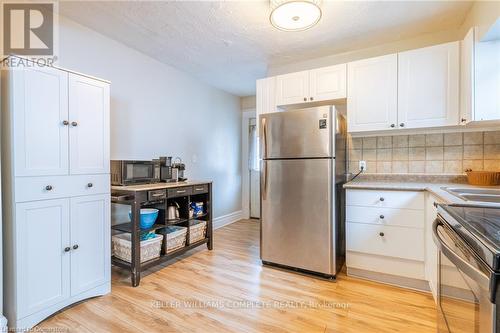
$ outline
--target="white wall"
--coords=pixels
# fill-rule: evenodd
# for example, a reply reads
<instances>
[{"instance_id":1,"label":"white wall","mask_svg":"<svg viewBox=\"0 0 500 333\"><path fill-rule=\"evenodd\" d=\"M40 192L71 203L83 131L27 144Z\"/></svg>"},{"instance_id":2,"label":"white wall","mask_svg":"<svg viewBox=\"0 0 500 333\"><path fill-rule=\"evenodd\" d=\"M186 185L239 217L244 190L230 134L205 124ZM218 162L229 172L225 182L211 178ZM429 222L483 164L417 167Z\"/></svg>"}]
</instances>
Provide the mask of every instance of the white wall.
<instances>
[{"instance_id":1,"label":"white wall","mask_svg":"<svg viewBox=\"0 0 500 333\"><path fill-rule=\"evenodd\" d=\"M384 44L376 45L378 46L363 49L359 49L317 58L307 59L286 64L272 64L269 66L267 76L272 76L306 70L338 64L394 53L448 42L458 40L462 38L461 31L457 30L451 30L425 34L412 38Z\"/></svg>"},{"instance_id":2,"label":"white wall","mask_svg":"<svg viewBox=\"0 0 500 333\"><path fill-rule=\"evenodd\" d=\"M482 39L488 30L495 22L500 16L500 1L479 1L474 3L474 4L467 16L461 29L462 35L465 35L472 26L476 26L478 30L477 33L480 40Z\"/></svg>"},{"instance_id":3,"label":"white wall","mask_svg":"<svg viewBox=\"0 0 500 333\"><path fill-rule=\"evenodd\" d=\"M244 111L248 109L255 109L256 107L256 97L254 94L253 96L249 96L241 97L240 100L241 110Z\"/></svg>"},{"instance_id":4,"label":"white wall","mask_svg":"<svg viewBox=\"0 0 500 333\"><path fill-rule=\"evenodd\" d=\"M61 16L60 20L59 57L59 66L106 79L111 81L111 159L150 159L160 156L180 156L186 164L188 178L193 179L213 180L214 216L218 217L241 210L241 115L239 98L200 82L182 72L161 63L139 52Z\"/></svg>"}]
</instances>

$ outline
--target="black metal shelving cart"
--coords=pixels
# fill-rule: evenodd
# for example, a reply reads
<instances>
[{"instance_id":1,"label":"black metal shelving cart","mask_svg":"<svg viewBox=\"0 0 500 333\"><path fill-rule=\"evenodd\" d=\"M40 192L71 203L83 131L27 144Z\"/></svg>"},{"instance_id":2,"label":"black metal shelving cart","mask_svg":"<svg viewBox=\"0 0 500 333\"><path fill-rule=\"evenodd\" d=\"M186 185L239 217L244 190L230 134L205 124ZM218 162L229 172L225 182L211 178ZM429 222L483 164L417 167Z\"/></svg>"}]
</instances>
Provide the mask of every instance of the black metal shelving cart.
<instances>
[{"instance_id":1,"label":"black metal shelving cart","mask_svg":"<svg viewBox=\"0 0 500 333\"><path fill-rule=\"evenodd\" d=\"M114 224L112 228L113 233L131 233L131 263L113 256L112 264L130 271L132 287L139 286L142 271L172 259L190 250L205 244L209 250L213 250L212 201L212 182L195 182L191 181L179 183L162 183L126 186L111 186L112 193L111 200L113 204L126 205L130 206L131 216L130 221ZM160 257L141 263L141 256L140 235L145 232L153 232L163 235ZM162 230L171 225L187 227L186 242L183 247L167 253L167 234ZM140 229L140 208L158 208L159 213L154 225L148 229ZM194 224L202 221L206 221L206 231L203 239L191 242L190 231ZM167 220L167 207L175 202L179 207L179 218L174 220ZM203 202L203 213L196 216L190 216L189 211L190 202Z\"/></svg>"}]
</instances>

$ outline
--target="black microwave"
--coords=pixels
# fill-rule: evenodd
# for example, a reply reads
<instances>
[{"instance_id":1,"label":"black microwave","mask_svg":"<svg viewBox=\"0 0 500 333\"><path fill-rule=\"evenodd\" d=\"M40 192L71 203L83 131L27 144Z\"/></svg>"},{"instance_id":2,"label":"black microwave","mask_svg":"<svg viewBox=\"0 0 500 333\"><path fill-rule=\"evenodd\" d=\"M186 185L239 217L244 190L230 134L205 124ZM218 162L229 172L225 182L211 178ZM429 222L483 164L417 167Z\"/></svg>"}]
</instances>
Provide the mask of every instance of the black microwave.
<instances>
[{"instance_id":1,"label":"black microwave","mask_svg":"<svg viewBox=\"0 0 500 333\"><path fill-rule=\"evenodd\" d=\"M112 160L110 165L111 169L111 185L124 185L147 184L160 182L160 166L159 162L155 161L120 160Z\"/></svg>"}]
</instances>

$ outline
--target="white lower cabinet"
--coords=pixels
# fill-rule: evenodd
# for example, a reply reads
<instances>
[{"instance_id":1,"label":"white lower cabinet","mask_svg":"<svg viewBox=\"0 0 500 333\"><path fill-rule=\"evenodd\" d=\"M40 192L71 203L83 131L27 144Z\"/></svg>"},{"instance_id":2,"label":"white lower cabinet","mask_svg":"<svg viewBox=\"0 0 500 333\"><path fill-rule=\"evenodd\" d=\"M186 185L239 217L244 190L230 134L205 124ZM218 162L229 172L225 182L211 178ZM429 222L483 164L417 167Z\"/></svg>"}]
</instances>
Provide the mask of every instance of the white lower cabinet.
<instances>
[{"instance_id":1,"label":"white lower cabinet","mask_svg":"<svg viewBox=\"0 0 500 333\"><path fill-rule=\"evenodd\" d=\"M48 200L16 204L16 252L19 264L17 271L19 279L16 289L18 296L18 317L22 318L63 301L70 297L70 253L63 250L70 245L70 204L68 198L58 200Z\"/></svg>"},{"instance_id":2,"label":"white lower cabinet","mask_svg":"<svg viewBox=\"0 0 500 333\"><path fill-rule=\"evenodd\" d=\"M426 217L425 221L426 225L426 233L425 237L426 243L426 252L425 269L426 277L429 282L429 286L433 295L435 300L437 301L438 275L438 250L433 240L432 231L432 222L436 219L437 215L437 209L434 205L434 203L441 203L441 201L430 193L427 193L426 198Z\"/></svg>"},{"instance_id":3,"label":"white lower cabinet","mask_svg":"<svg viewBox=\"0 0 500 333\"><path fill-rule=\"evenodd\" d=\"M346 198L346 262L348 274L378 281L416 289L430 290L437 303L439 252L433 240L432 224L437 216L437 209L434 203L441 204L441 200L430 192L424 191L404 191L360 189L347 189ZM446 280L442 283L453 288L466 289L458 270L444 257L441 268L446 270Z\"/></svg>"},{"instance_id":4,"label":"white lower cabinet","mask_svg":"<svg viewBox=\"0 0 500 333\"><path fill-rule=\"evenodd\" d=\"M107 195L99 195L71 198L71 205L70 209L71 221L70 235L71 243L71 296L74 296L110 281L110 269L111 265L110 240L110 197Z\"/></svg>"},{"instance_id":5,"label":"white lower cabinet","mask_svg":"<svg viewBox=\"0 0 500 333\"><path fill-rule=\"evenodd\" d=\"M15 292L18 296L17 315L18 321L30 317L53 307L66 306L68 301L90 290L110 283L110 194L104 194L70 198L36 201L16 204L16 244L15 255L19 264L15 273L19 278L15 286ZM9 324L19 328L28 328L10 321Z\"/></svg>"},{"instance_id":6,"label":"white lower cabinet","mask_svg":"<svg viewBox=\"0 0 500 333\"><path fill-rule=\"evenodd\" d=\"M425 193L421 191L399 191L348 189L346 195L346 263L349 275L357 276L418 289L428 289L425 273L425 260L426 256L425 247Z\"/></svg>"},{"instance_id":7,"label":"white lower cabinet","mask_svg":"<svg viewBox=\"0 0 500 333\"><path fill-rule=\"evenodd\" d=\"M347 246L347 250L375 255L379 255L411 260L424 261L424 234L422 230L404 227L389 226L358 223L354 223L348 222L346 226L346 231L348 236L346 240ZM412 246L408 246L408 240L412 240Z\"/></svg>"}]
</instances>

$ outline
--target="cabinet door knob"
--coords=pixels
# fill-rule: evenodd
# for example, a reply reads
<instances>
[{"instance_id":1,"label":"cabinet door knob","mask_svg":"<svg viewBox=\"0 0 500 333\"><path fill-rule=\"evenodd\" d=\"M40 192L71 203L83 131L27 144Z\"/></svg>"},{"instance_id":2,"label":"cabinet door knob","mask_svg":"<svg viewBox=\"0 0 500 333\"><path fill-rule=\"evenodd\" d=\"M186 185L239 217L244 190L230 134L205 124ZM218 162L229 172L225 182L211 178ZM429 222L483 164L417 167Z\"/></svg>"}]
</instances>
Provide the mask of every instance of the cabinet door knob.
<instances>
[{"instance_id":1,"label":"cabinet door knob","mask_svg":"<svg viewBox=\"0 0 500 333\"><path fill-rule=\"evenodd\" d=\"M45 190L50 191L54 188L53 187L52 185L47 185L45 188Z\"/></svg>"},{"instance_id":2,"label":"cabinet door knob","mask_svg":"<svg viewBox=\"0 0 500 333\"><path fill-rule=\"evenodd\" d=\"M75 127L79 124L75 121L74 121L70 123L72 124L71 125L74 127Z\"/></svg>"},{"instance_id":3,"label":"cabinet door knob","mask_svg":"<svg viewBox=\"0 0 500 333\"><path fill-rule=\"evenodd\" d=\"M65 247L64 250L64 252L68 252L72 249L69 247Z\"/></svg>"},{"instance_id":4,"label":"cabinet door knob","mask_svg":"<svg viewBox=\"0 0 500 333\"><path fill-rule=\"evenodd\" d=\"M69 125L69 121L67 120L65 120L61 123L66 126Z\"/></svg>"},{"instance_id":5,"label":"cabinet door knob","mask_svg":"<svg viewBox=\"0 0 500 333\"><path fill-rule=\"evenodd\" d=\"M384 219L386 217L384 215L380 215L380 219Z\"/></svg>"},{"instance_id":6,"label":"cabinet door knob","mask_svg":"<svg viewBox=\"0 0 500 333\"><path fill-rule=\"evenodd\" d=\"M310 97L310 100L313 101L313 97Z\"/></svg>"},{"instance_id":7,"label":"cabinet door knob","mask_svg":"<svg viewBox=\"0 0 500 333\"><path fill-rule=\"evenodd\" d=\"M75 244L74 246L73 244L73 249L75 250L79 248L79 245Z\"/></svg>"},{"instance_id":8,"label":"cabinet door knob","mask_svg":"<svg viewBox=\"0 0 500 333\"><path fill-rule=\"evenodd\" d=\"M307 98L305 97L302 99L305 101L307 101Z\"/></svg>"},{"instance_id":9,"label":"cabinet door knob","mask_svg":"<svg viewBox=\"0 0 500 333\"><path fill-rule=\"evenodd\" d=\"M379 236L383 237L385 235L384 232L380 232L379 235Z\"/></svg>"},{"instance_id":10,"label":"cabinet door knob","mask_svg":"<svg viewBox=\"0 0 500 333\"><path fill-rule=\"evenodd\" d=\"M89 182L87 185L88 189L89 188L93 187L93 183Z\"/></svg>"},{"instance_id":11,"label":"cabinet door knob","mask_svg":"<svg viewBox=\"0 0 500 333\"><path fill-rule=\"evenodd\" d=\"M383 201L385 200L384 197L379 197L381 198L378 200Z\"/></svg>"},{"instance_id":12,"label":"cabinet door knob","mask_svg":"<svg viewBox=\"0 0 500 333\"><path fill-rule=\"evenodd\" d=\"M391 124L390 127L393 128L395 127L395 124Z\"/></svg>"},{"instance_id":13,"label":"cabinet door knob","mask_svg":"<svg viewBox=\"0 0 500 333\"><path fill-rule=\"evenodd\" d=\"M399 123L401 124L398 126L403 127L406 125L404 123Z\"/></svg>"},{"instance_id":14,"label":"cabinet door knob","mask_svg":"<svg viewBox=\"0 0 500 333\"><path fill-rule=\"evenodd\" d=\"M461 122L463 122L463 123L467 121L467 119L463 118L462 117Z\"/></svg>"}]
</instances>

